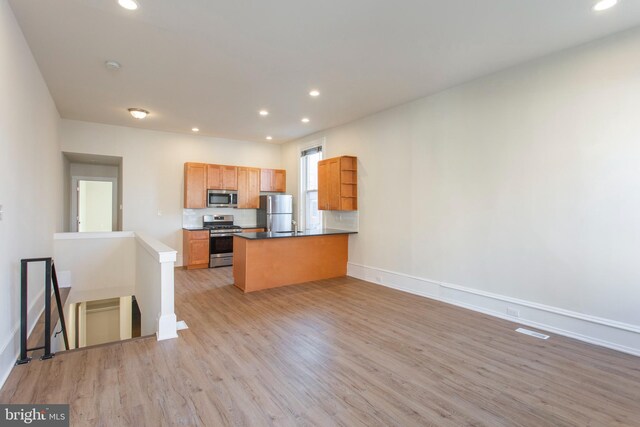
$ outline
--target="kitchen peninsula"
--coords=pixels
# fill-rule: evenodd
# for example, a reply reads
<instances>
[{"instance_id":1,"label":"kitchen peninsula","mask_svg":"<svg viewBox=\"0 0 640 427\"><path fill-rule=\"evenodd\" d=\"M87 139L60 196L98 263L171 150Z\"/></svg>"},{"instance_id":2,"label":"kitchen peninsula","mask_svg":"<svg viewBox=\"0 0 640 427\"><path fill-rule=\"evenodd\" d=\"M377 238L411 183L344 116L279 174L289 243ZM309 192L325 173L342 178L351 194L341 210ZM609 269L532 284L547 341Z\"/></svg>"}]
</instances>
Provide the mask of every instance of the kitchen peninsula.
<instances>
[{"instance_id":1,"label":"kitchen peninsula","mask_svg":"<svg viewBox=\"0 0 640 427\"><path fill-rule=\"evenodd\" d=\"M332 229L308 230L296 233L291 232L283 233L262 232L235 234L233 245L234 261L233 266L234 284L246 293L260 290L337 277L346 276L348 253L348 235L356 232Z\"/></svg>"}]
</instances>

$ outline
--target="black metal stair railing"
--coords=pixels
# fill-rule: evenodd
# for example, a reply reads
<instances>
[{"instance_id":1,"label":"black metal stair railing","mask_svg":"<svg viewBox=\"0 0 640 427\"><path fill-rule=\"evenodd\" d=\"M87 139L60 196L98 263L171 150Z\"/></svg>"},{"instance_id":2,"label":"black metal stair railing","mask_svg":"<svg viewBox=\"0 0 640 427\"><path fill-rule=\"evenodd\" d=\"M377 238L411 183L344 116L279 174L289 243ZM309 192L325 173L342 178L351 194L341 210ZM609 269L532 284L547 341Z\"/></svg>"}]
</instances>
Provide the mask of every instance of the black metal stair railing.
<instances>
[{"instance_id":1,"label":"black metal stair railing","mask_svg":"<svg viewBox=\"0 0 640 427\"><path fill-rule=\"evenodd\" d=\"M44 349L44 353L40 360L44 360L52 358L55 354L51 352L51 299L52 283L54 292L65 345L65 349L69 350L68 336L64 316L64 311L62 305L55 266L52 258L21 259L21 277L20 338L20 356L16 363L17 365L29 363L32 357L28 357L28 352L37 350ZM28 265L35 262L45 262L45 306L44 345L28 349Z\"/></svg>"}]
</instances>

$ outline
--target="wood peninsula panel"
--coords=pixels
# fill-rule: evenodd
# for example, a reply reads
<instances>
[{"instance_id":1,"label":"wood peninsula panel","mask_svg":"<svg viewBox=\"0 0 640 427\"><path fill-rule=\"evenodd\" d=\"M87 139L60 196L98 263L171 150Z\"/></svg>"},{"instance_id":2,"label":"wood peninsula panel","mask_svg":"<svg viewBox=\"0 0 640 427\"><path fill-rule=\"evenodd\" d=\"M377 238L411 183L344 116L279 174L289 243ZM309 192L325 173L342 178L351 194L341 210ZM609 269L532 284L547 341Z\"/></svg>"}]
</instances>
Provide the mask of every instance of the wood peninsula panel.
<instances>
[{"instance_id":1,"label":"wood peninsula panel","mask_svg":"<svg viewBox=\"0 0 640 427\"><path fill-rule=\"evenodd\" d=\"M234 235L234 263L233 268L235 285L245 292L250 292L319 280L345 276L347 271L348 247L348 234L343 234L333 235L265 239L251 240Z\"/></svg>"}]
</instances>

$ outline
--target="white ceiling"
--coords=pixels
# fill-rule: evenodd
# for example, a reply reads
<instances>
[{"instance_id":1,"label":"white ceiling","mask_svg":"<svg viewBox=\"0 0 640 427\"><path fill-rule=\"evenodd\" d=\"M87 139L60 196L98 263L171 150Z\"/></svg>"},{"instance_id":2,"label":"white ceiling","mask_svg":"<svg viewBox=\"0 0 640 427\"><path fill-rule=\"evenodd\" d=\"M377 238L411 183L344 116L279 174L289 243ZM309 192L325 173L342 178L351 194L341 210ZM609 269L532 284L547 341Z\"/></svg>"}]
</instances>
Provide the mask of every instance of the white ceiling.
<instances>
[{"instance_id":1,"label":"white ceiling","mask_svg":"<svg viewBox=\"0 0 640 427\"><path fill-rule=\"evenodd\" d=\"M9 0L63 118L186 133L196 125L202 134L244 140L264 141L265 135L273 135L273 142L283 142L350 121L532 59L632 27L640 25L640 0L621 0L618 6L600 14L592 11L593 0L275 0L138 0L141 8L132 12L121 8L115 0ZM131 118L125 109L138 106L152 112L143 122ZM111 72L103 65L108 58L120 61L123 69ZM312 100L307 91L317 87L323 94ZM272 113L264 119L256 114L263 107ZM299 122L304 115L311 118L309 125Z\"/></svg>"}]
</instances>

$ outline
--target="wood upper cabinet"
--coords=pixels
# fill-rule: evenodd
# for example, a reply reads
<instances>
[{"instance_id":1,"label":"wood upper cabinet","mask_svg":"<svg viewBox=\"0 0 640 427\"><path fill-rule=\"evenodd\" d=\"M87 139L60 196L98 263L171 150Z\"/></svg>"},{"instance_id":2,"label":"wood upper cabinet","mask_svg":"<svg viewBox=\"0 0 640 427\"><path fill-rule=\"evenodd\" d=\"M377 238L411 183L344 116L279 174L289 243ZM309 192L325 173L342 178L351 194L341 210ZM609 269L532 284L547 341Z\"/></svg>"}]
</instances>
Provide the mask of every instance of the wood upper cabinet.
<instances>
[{"instance_id":1,"label":"wood upper cabinet","mask_svg":"<svg viewBox=\"0 0 640 427\"><path fill-rule=\"evenodd\" d=\"M324 210L328 209L329 205L329 163L326 161L319 161L317 169L318 173L318 210Z\"/></svg>"},{"instance_id":2,"label":"wood upper cabinet","mask_svg":"<svg viewBox=\"0 0 640 427\"><path fill-rule=\"evenodd\" d=\"M261 176L261 170L257 168L242 167L238 167L237 179L238 199L238 208L253 209L259 209L259 196L261 185L260 186Z\"/></svg>"},{"instance_id":3,"label":"wood upper cabinet","mask_svg":"<svg viewBox=\"0 0 640 427\"><path fill-rule=\"evenodd\" d=\"M286 170L276 169L261 169L260 191L267 192L286 192Z\"/></svg>"},{"instance_id":4,"label":"wood upper cabinet","mask_svg":"<svg viewBox=\"0 0 640 427\"><path fill-rule=\"evenodd\" d=\"M357 210L357 158L352 156L342 156L323 160L318 163L318 210L333 210L350 211Z\"/></svg>"},{"instance_id":5,"label":"wood upper cabinet","mask_svg":"<svg viewBox=\"0 0 640 427\"><path fill-rule=\"evenodd\" d=\"M207 168L207 189L224 190L237 190L237 166L232 166L209 164Z\"/></svg>"},{"instance_id":6,"label":"wood upper cabinet","mask_svg":"<svg viewBox=\"0 0 640 427\"><path fill-rule=\"evenodd\" d=\"M202 163L185 163L184 168L184 207L189 209L204 208L206 207L207 189L207 165Z\"/></svg>"},{"instance_id":7,"label":"wood upper cabinet","mask_svg":"<svg viewBox=\"0 0 640 427\"><path fill-rule=\"evenodd\" d=\"M184 188L185 197L184 202L184 208L196 209L207 207L207 189L216 190L233 190L238 192L238 208L255 209L259 208L259 191L272 192L286 192L286 171L279 169L263 169L212 164L194 163L185 163Z\"/></svg>"},{"instance_id":8,"label":"wood upper cabinet","mask_svg":"<svg viewBox=\"0 0 640 427\"><path fill-rule=\"evenodd\" d=\"M286 192L286 170L276 169L273 174L273 191L276 192Z\"/></svg>"},{"instance_id":9,"label":"wood upper cabinet","mask_svg":"<svg viewBox=\"0 0 640 427\"><path fill-rule=\"evenodd\" d=\"M210 234L208 230L201 230L195 231L183 230L183 264L187 269L208 268L209 264L209 240Z\"/></svg>"}]
</instances>

